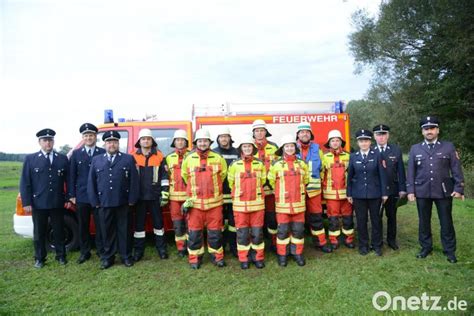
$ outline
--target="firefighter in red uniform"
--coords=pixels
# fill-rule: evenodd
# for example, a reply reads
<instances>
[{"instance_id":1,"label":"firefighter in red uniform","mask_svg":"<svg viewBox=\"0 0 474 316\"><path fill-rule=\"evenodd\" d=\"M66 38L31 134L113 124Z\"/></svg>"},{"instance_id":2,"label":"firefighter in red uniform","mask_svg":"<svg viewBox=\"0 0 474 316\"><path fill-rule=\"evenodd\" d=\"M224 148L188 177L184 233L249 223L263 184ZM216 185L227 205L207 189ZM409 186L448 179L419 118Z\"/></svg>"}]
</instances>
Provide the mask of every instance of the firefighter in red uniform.
<instances>
[{"instance_id":1,"label":"firefighter in red uniform","mask_svg":"<svg viewBox=\"0 0 474 316\"><path fill-rule=\"evenodd\" d=\"M304 122L298 125L296 135L300 152L297 156L299 158L306 162L308 166L309 178L309 183L307 187L306 206L306 214L310 229L313 236L316 247L320 248L323 252L327 253L332 252L332 248L327 243L325 231L323 223L323 213L321 199L321 181L320 177L321 171L322 152L319 147L319 145L313 142L314 136L312 132L310 123Z\"/></svg>"},{"instance_id":2,"label":"firefighter in red uniform","mask_svg":"<svg viewBox=\"0 0 474 316\"><path fill-rule=\"evenodd\" d=\"M265 198L263 185L266 183L266 172L264 164L259 160L253 156L258 151L251 136L245 138L238 148L241 158L233 162L229 167L227 177L232 193L232 198L234 217L237 230L237 242L238 256L242 269L249 269L249 257L258 269L264 268L264 252L263 229L265 209Z\"/></svg>"},{"instance_id":3,"label":"firefighter in red uniform","mask_svg":"<svg viewBox=\"0 0 474 316\"><path fill-rule=\"evenodd\" d=\"M223 183L227 174L227 165L225 159L220 155L210 150L210 146L212 141L208 130L201 129L196 132L194 143L196 150L188 155L183 161L182 170L182 176L187 186L187 199L182 207L183 211L188 214L188 258L192 269L199 269L202 261L202 257L204 253L203 240L203 231L205 226L207 226L207 232L208 250L211 256L211 260L217 267L225 267L224 254L222 243L223 213Z\"/></svg>"},{"instance_id":4,"label":"firefighter in red uniform","mask_svg":"<svg viewBox=\"0 0 474 316\"><path fill-rule=\"evenodd\" d=\"M265 121L261 119L256 119L252 125L253 137L255 140L255 144L258 150L258 151L254 156L264 163L267 172L267 174L272 164L277 158L275 153L278 149L278 146L274 143L266 139L272 136L268 130ZM273 192L268 183L264 186L265 194L265 226L271 238L271 245L274 250L276 247L276 242L277 226L275 210L275 197Z\"/></svg>"},{"instance_id":5,"label":"firefighter in red uniform","mask_svg":"<svg viewBox=\"0 0 474 316\"><path fill-rule=\"evenodd\" d=\"M157 148L157 144L150 129L142 129L139 133L139 138L135 145L137 149L133 154L139 174L140 192L135 214L134 251L133 259L136 263L141 260L144 254L145 242L145 222L147 210L151 213L153 221L153 230L155 237L155 247L161 259L168 259L164 229L163 217L160 204L164 205L168 203L169 195L169 186L168 173L166 172L163 154Z\"/></svg>"},{"instance_id":6,"label":"firefighter in red uniform","mask_svg":"<svg viewBox=\"0 0 474 316\"><path fill-rule=\"evenodd\" d=\"M166 169L168 170L170 186L169 189L169 207L175 235L175 241L179 256L183 257L187 256L187 247L186 243L187 237L187 228L186 219L180 209L187 198L186 193L186 186L181 175L181 169L183 161L189 153L188 146L188 138L186 130L176 130L172 140L171 147L175 149L172 153L168 154L165 159L166 163Z\"/></svg>"},{"instance_id":7,"label":"firefighter in red uniform","mask_svg":"<svg viewBox=\"0 0 474 316\"><path fill-rule=\"evenodd\" d=\"M323 196L326 201L328 220L329 218L329 237L332 248L337 249L339 245L339 237L341 233L340 224L340 219L342 216L342 232L345 236L344 243L348 248L354 248L354 229L352 205L347 201L346 191L347 185L346 181L349 162L350 154L343 150L345 143L339 130L333 130L328 133L328 139L325 146L328 150L324 153L322 161Z\"/></svg>"},{"instance_id":8,"label":"firefighter in red uniform","mask_svg":"<svg viewBox=\"0 0 474 316\"><path fill-rule=\"evenodd\" d=\"M283 267L287 265L287 256L291 254L299 266L305 266L305 260L303 256L304 244L304 235L306 186L309 182L308 168L305 162L296 157L299 152L296 141L293 135L285 135L282 139L281 146L275 153L280 156L283 155L282 158L273 163L268 174L268 180L275 193L276 219L278 224L277 233L277 252L279 265Z\"/></svg>"}]
</instances>

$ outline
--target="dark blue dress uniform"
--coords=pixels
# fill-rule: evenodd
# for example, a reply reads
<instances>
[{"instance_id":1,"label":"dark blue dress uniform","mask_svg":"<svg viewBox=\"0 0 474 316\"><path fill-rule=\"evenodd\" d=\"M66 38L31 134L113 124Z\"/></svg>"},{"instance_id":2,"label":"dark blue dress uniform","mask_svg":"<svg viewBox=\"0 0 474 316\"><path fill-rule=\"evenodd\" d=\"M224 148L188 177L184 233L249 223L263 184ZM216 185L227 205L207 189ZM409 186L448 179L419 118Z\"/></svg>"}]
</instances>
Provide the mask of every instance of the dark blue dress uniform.
<instances>
[{"instance_id":1,"label":"dark blue dress uniform","mask_svg":"<svg viewBox=\"0 0 474 316\"><path fill-rule=\"evenodd\" d=\"M397 213L397 204L399 199L400 193L406 193L406 179L405 170L402 153L399 147L394 144L389 143L384 146L377 145L373 147L372 151L380 153L386 173L387 179L387 183L388 199L383 207L387 218L387 244L393 249L398 249L398 246L396 242L397 226L397 221L396 217ZM381 124L373 128L373 133L387 133L391 130L387 125Z\"/></svg>"},{"instance_id":2,"label":"dark blue dress uniform","mask_svg":"<svg viewBox=\"0 0 474 316\"><path fill-rule=\"evenodd\" d=\"M47 255L46 245L46 241L48 225L48 217L50 219L54 235L54 243L57 260L65 260L66 255L63 231L64 231L64 217L65 213L64 208L66 197L65 191L69 166L67 157L54 151L47 153L40 151L26 156L23 167L20 183L20 193L23 206L31 206L34 229L34 239L35 259L40 268L43 265ZM40 131L35 135L39 138L53 138L56 133L50 129L45 129Z\"/></svg>"},{"instance_id":3,"label":"dark blue dress uniform","mask_svg":"<svg viewBox=\"0 0 474 316\"><path fill-rule=\"evenodd\" d=\"M224 229L223 234L223 247L225 247L228 243L230 252L237 258L237 251L236 232L235 221L233 212L231 194L231 190L229 186L227 178L226 178L223 184L224 203L223 208ZM240 155L237 149L231 145L228 149L221 147L217 139L218 146L212 150L218 153L226 160L227 166L230 166L230 164L240 158ZM235 141L231 140L231 144Z\"/></svg>"},{"instance_id":4,"label":"dark blue dress uniform","mask_svg":"<svg viewBox=\"0 0 474 316\"><path fill-rule=\"evenodd\" d=\"M90 203L98 209L100 226L103 245L103 253L101 253L101 268L109 268L114 262L117 249L123 262L128 265L131 260L131 248L129 244L129 205L133 205L137 202L139 195L139 187L138 174L133 157L128 154L117 152L112 155L107 154L98 155L92 159L88 181L88 186L87 190ZM120 139L119 133L114 131L104 133L103 140L107 141L111 139Z\"/></svg>"},{"instance_id":5,"label":"dark blue dress uniform","mask_svg":"<svg viewBox=\"0 0 474 316\"><path fill-rule=\"evenodd\" d=\"M78 262L81 263L90 258L91 243L90 240L90 217L92 213L94 217L94 222L96 229L95 243L98 254L100 254L102 247L98 217L98 210L90 204L87 192L88 177L93 156L104 155L105 149L96 147L88 148L82 145L79 149L74 150L70 158L70 170L68 180L68 193L70 198L76 198L76 211L79 227L79 232L80 250L81 256ZM90 133L96 134L98 131L97 127L90 123L86 123L81 126L79 130L81 134Z\"/></svg>"},{"instance_id":6,"label":"dark blue dress uniform","mask_svg":"<svg viewBox=\"0 0 474 316\"><path fill-rule=\"evenodd\" d=\"M444 251L450 261L455 263L456 240L452 217L452 200L451 193L456 192L462 194L464 193L464 179L460 161L454 146L451 142L440 141L436 140L433 144L429 144L426 140L421 143L412 146L409 154L407 180L407 194L415 194L419 220L419 241L422 248L419 257L423 258L432 251L431 217L433 201L436 205L441 228L441 240ZM436 117L430 116L422 119L420 123L422 128L438 127L439 122Z\"/></svg>"},{"instance_id":7,"label":"dark blue dress uniform","mask_svg":"<svg viewBox=\"0 0 474 316\"><path fill-rule=\"evenodd\" d=\"M353 205L356 213L359 248L360 253L364 255L368 253L369 245L369 239L367 226L368 218L368 214L370 213L371 226L372 230L371 235L371 240L372 246L378 255L381 255L382 241L382 221L380 211L382 201L381 196L387 196L387 185L386 174L382 163L382 159L379 153L369 150L365 157L360 151L352 154L349 161L347 185L347 196L353 198ZM359 130L356 134L357 139L371 139L372 133L368 130Z\"/></svg>"}]
</instances>

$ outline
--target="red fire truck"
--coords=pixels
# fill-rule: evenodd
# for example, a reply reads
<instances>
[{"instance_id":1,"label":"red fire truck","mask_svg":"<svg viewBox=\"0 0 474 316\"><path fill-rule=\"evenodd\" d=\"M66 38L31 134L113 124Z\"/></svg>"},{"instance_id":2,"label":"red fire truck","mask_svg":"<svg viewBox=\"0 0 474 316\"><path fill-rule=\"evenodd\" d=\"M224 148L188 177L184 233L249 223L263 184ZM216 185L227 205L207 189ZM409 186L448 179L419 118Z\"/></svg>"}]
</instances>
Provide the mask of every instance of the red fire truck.
<instances>
[{"instance_id":1,"label":"red fire truck","mask_svg":"<svg viewBox=\"0 0 474 316\"><path fill-rule=\"evenodd\" d=\"M178 128L187 131L191 145L194 131L203 127L209 130L213 138L217 138L217 133L220 127L225 126L229 128L237 146L242 135L251 133L251 123L257 119L263 119L267 124L268 128L272 134L270 140L278 144L280 139L284 134L295 133L297 124L310 121L315 140L321 147L326 141L329 130L338 129L346 139L346 150L350 149L349 118L348 114L343 112L343 102L337 101L333 102L275 103L236 104L228 103L219 107L193 106L192 111L192 121L129 121L106 123L99 126L99 130L97 146L103 146L102 135L105 131L116 130L121 134L120 145L120 151L129 153L133 152L135 143L142 128L150 128L159 148L166 155L173 150L170 146L173 134ZM31 214L24 212L19 194L16 203L16 210L14 216L14 231L19 235L29 238L33 237L33 225ZM77 248L79 244L77 219L74 208L67 210L65 218L66 249L71 250ZM166 207L163 211L164 215L165 230L172 231L172 224L169 211ZM150 214L147 214L146 231L151 233L153 229ZM95 233L95 228L91 220L91 233ZM50 232L48 241L51 246L52 235ZM80 142L76 147L82 146Z\"/></svg>"}]
</instances>

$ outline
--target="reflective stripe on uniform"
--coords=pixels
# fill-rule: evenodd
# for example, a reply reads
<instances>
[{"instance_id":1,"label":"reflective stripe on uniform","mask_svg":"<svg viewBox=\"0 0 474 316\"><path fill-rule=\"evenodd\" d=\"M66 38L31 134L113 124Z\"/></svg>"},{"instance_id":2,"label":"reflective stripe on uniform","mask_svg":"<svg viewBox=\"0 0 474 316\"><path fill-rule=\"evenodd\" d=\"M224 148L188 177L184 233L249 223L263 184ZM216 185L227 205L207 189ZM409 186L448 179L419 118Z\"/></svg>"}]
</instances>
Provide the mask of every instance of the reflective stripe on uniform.
<instances>
[{"instance_id":1,"label":"reflective stripe on uniform","mask_svg":"<svg viewBox=\"0 0 474 316\"><path fill-rule=\"evenodd\" d=\"M248 245L241 245L237 243L237 250L240 251L246 251L250 250L251 246L250 244Z\"/></svg>"},{"instance_id":2,"label":"reflective stripe on uniform","mask_svg":"<svg viewBox=\"0 0 474 316\"><path fill-rule=\"evenodd\" d=\"M354 229L344 230L346 229L342 228L342 233L347 236L355 234L354 233Z\"/></svg>"},{"instance_id":3,"label":"reflective stripe on uniform","mask_svg":"<svg viewBox=\"0 0 474 316\"><path fill-rule=\"evenodd\" d=\"M329 233L329 236L338 236L342 233L341 232L340 230L335 231L331 231L330 229Z\"/></svg>"},{"instance_id":4,"label":"reflective stripe on uniform","mask_svg":"<svg viewBox=\"0 0 474 316\"><path fill-rule=\"evenodd\" d=\"M134 233L134 238L145 238L146 234L145 231L137 232L136 230Z\"/></svg>"},{"instance_id":5,"label":"reflective stripe on uniform","mask_svg":"<svg viewBox=\"0 0 474 316\"><path fill-rule=\"evenodd\" d=\"M155 229L153 230L155 235L159 236L163 236L164 234L164 229Z\"/></svg>"},{"instance_id":6,"label":"reflective stripe on uniform","mask_svg":"<svg viewBox=\"0 0 474 316\"><path fill-rule=\"evenodd\" d=\"M223 247L221 247L217 249L211 248L213 247L208 246L208 252L211 254L219 254L223 253Z\"/></svg>"},{"instance_id":7,"label":"reflective stripe on uniform","mask_svg":"<svg viewBox=\"0 0 474 316\"><path fill-rule=\"evenodd\" d=\"M175 241L186 241L188 237L186 233L185 235L181 236L176 236L175 234Z\"/></svg>"},{"instance_id":8,"label":"reflective stripe on uniform","mask_svg":"<svg viewBox=\"0 0 474 316\"><path fill-rule=\"evenodd\" d=\"M191 255L200 256L198 255L203 255L205 251L203 246L202 248L201 246L201 248L196 250L192 250L188 248L188 254Z\"/></svg>"},{"instance_id":9,"label":"reflective stripe on uniform","mask_svg":"<svg viewBox=\"0 0 474 316\"><path fill-rule=\"evenodd\" d=\"M265 245L263 241L262 243L258 244L251 244L251 248L255 250L260 250L264 249Z\"/></svg>"},{"instance_id":10,"label":"reflective stripe on uniform","mask_svg":"<svg viewBox=\"0 0 474 316\"><path fill-rule=\"evenodd\" d=\"M296 244L304 244L304 238L297 238L293 236L291 236L290 239L291 239L291 243Z\"/></svg>"},{"instance_id":11,"label":"reflective stripe on uniform","mask_svg":"<svg viewBox=\"0 0 474 316\"><path fill-rule=\"evenodd\" d=\"M267 228L268 233L273 235L277 234L277 229L275 229Z\"/></svg>"},{"instance_id":12,"label":"reflective stripe on uniform","mask_svg":"<svg viewBox=\"0 0 474 316\"><path fill-rule=\"evenodd\" d=\"M276 242L278 243L276 244L286 245L290 243L290 237L289 237L285 239L281 239L277 238Z\"/></svg>"},{"instance_id":13,"label":"reflective stripe on uniform","mask_svg":"<svg viewBox=\"0 0 474 316\"><path fill-rule=\"evenodd\" d=\"M316 231L311 229L311 233L313 236L317 236L325 233L325 230L324 229L318 230Z\"/></svg>"}]
</instances>

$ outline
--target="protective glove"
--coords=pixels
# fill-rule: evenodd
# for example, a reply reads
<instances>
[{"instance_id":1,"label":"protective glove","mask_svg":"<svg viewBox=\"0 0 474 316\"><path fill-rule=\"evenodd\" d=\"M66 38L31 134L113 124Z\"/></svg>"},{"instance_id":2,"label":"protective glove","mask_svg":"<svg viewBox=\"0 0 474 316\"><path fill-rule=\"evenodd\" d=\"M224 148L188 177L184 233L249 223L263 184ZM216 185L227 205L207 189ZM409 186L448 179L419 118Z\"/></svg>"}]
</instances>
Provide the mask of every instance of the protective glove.
<instances>
[{"instance_id":1,"label":"protective glove","mask_svg":"<svg viewBox=\"0 0 474 316\"><path fill-rule=\"evenodd\" d=\"M166 206L169 202L169 192L165 191L162 191L161 193L161 197L160 206L162 207Z\"/></svg>"},{"instance_id":2,"label":"protective glove","mask_svg":"<svg viewBox=\"0 0 474 316\"><path fill-rule=\"evenodd\" d=\"M190 198L189 198L182 204L181 208L181 211L183 215L187 214L191 208L192 208L194 203L194 199Z\"/></svg>"}]
</instances>

